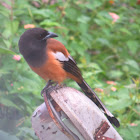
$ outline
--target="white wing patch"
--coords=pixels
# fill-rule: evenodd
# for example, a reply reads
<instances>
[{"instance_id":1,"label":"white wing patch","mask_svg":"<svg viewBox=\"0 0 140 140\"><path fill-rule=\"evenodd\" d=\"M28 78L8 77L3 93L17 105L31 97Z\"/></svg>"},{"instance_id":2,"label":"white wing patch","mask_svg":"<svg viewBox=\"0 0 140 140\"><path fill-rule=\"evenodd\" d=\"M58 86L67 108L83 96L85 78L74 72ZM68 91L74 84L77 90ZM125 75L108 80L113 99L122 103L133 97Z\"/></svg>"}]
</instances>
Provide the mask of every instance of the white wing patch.
<instances>
[{"instance_id":1,"label":"white wing patch","mask_svg":"<svg viewBox=\"0 0 140 140\"><path fill-rule=\"evenodd\" d=\"M55 57L57 59L60 61L69 61L69 58L65 56L62 52L55 52L57 53L52 52L52 53Z\"/></svg>"},{"instance_id":2,"label":"white wing patch","mask_svg":"<svg viewBox=\"0 0 140 140\"><path fill-rule=\"evenodd\" d=\"M71 60L76 64L75 60L72 58L73 57L69 55L67 58L62 52L55 52L57 53L52 52L52 53L55 57L57 60L62 61L67 61Z\"/></svg>"}]
</instances>

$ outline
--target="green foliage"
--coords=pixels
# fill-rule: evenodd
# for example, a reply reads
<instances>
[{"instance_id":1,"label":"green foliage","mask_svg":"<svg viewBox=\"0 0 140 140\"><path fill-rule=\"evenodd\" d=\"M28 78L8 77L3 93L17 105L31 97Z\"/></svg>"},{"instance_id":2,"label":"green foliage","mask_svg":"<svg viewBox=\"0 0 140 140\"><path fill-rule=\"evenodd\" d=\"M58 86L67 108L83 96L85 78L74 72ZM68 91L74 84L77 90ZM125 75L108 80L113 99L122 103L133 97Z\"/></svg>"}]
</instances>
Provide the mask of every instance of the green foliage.
<instances>
[{"instance_id":1,"label":"green foliage","mask_svg":"<svg viewBox=\"0 0 140 140\"><path fill-rule=\"evenodd\" d=\"M6 140L8 139L15 140L19 140L17 137L10 135L7 133L3 131L0 131L0 135L2 140Z\"/></svg>"},{"instance_id":2,"label":"green foliage","mask_svg":"<svg viewBox=\"0 0 140 140\"><path fill-rule=\"evenodd\" d=\"M98 94L101 99L115 116L117 116L120 122L121 126L118 130L123 138L126 140L140 139L140 111L139 113L140 107L140 59L140 19L139 21L140 9L138 4L134 1L123 0L117 1L114 0L114 5L105 0L91 0L87 1L83 0L75 1L74 0L66 1L59 0L53 4L44 2L39 0L35 1L27 0L4 0L0 6L0 37L0 106L6 116L10 112L18 112L15 117L15 114L10 115L12 125L11 129L5 126L9 126L8 121L5 120L9 117L4 118L0 116L0 123L2 123L1 127L0 136L9 139L8 132L15 136L9 137L15 139L27 139L25 140L37 139L34 135L33 131L31 127L30 117L34 109L43 102L43 100L40 95L41 90L45 84L45 82L32 72L21 55L20 61L13 60L13 55L19 55L18 44L19 37L25 30L24 25L29 24L33 24L37 27L41 27L54 32L60 36L57 39L63 43L77 62L82 72L85 79L92 88L100 88L104 91ZM115 23L109 14L110 12L115 13L120 17ZM75 83L68 79L67 85L78 88ZM106 84L106 81L115 81L115 85ZM21 124L17 126L18 125L22 117L24 121ZM111 91L112 87L116 87L116 91ZM6 112L6 108L8 108L9 112Z\"/></svg>"}]
</instances>

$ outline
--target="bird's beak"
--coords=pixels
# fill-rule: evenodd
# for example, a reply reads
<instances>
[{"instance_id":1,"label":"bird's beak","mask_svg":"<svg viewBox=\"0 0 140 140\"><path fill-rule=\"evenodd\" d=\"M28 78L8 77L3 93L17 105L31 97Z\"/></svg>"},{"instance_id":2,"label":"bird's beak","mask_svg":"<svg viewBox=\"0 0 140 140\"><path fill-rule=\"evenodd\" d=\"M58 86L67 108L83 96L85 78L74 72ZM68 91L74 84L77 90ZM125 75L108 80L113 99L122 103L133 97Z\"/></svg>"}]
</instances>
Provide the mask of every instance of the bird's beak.
<instances>
[{"instance_id":1,"label":"bird's beak","mask_svg":"<svg viewBox=\"0 0 140 140\"><path fill-rule=\"evenodd\" d=\"M59 37L58 36L58 35L52 32L48 32L49 34L42 39L45 40L49 38Z\"/></svg>"}]
</instances>

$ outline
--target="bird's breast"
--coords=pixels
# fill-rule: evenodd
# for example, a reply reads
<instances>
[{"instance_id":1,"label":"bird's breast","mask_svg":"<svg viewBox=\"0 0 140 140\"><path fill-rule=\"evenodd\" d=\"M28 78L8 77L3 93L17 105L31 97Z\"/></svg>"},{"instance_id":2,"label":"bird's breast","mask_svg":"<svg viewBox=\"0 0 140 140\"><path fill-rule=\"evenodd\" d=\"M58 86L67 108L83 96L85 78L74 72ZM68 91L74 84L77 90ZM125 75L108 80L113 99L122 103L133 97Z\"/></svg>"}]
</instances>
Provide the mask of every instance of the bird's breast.
<instances>
[{"instance_id":1,"label":"bird's breast","mask_svg":"<svg viewBox=\"0 0 140 140\"><path fill-rule=\"evenodd\" d=\"M47 60L42 66L38 67L34 67L30 66L33 71L35 72L46 81L51 80L55 81L59 83L63 82L67 77L67 75L64 69L63 68L62 64L57 60L55 58L53 54L53 53L48 51L48 52L47 56L48 54Z\"/></svg>"}]
</instances>

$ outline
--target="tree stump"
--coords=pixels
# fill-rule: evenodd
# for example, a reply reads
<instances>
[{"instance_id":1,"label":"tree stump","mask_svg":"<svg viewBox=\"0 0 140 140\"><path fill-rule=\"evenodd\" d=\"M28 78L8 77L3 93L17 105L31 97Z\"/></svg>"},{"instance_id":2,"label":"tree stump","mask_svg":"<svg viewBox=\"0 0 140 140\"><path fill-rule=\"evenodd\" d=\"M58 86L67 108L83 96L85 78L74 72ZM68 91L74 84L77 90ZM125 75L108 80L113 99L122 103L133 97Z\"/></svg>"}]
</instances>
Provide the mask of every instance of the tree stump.
<instances>
[{"instance_id":1,"label":"tree stump","mask_svg":"<svg viewBox=\"0 0 140 140\"><path fill-rule=\"evenodd\" d=\"M51 96L53 99L59 106L63 111L60 112L64 115L62 115L62 119L66 125L67 126L78 136L80 140L102 140L100 139L109 140L122 140L121 136L120 136L101 111L91 100L82 93L81 92L69 87L65 87L51 93ZM36 134L40 140L69 140L69 138L64 135L55 125L51 118L50 118L49 114L45 105L45 103L44 103L37 108L32 116L32 126ZM106 130L103 128L106 127Z\"/></svg>"}]
</instances>

